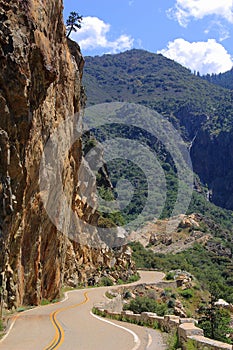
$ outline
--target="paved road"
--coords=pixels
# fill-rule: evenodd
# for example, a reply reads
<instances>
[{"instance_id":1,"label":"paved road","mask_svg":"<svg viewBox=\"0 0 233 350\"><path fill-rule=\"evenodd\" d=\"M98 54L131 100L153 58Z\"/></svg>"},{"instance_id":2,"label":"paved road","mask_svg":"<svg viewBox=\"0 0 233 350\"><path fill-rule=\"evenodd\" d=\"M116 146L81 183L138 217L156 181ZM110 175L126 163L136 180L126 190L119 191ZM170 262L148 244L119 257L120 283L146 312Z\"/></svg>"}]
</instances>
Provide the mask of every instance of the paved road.
<instances>
[{"instance_id":1,"label":"paved road","mask_svg":"<svg viewBox=\"0 0 233 350\"><path fill-rule=\"evenodd\" d=\"M0 343L0 350L54 350L59 348L61 350L123 350L163 350L162 339L158 331L120 322L101 319L91 314L92 307L97 303L104 300L104 295L109 287L97 288L68 292L65 300L59 303L36 308L30 310L19 314L10 332ZM164 276L162 273L149 271L145 272L140 272L141 277L140 281L135 283L151 283L160 281ZM109 288L117 288L117 286Z\"/></svg>"}]
</instances>

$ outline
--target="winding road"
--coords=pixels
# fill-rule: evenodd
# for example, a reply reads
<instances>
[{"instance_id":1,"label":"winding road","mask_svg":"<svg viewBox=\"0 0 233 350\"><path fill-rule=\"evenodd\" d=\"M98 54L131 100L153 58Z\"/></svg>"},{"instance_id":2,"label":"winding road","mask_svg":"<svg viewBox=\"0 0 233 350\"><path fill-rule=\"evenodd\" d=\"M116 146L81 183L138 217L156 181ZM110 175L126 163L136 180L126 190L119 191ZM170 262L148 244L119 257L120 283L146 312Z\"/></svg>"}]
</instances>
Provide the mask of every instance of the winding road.
<instances>
[{"instance_id":1,"label":"winding road","mask_svg":"<svg viewBox=\"0 0 233 350\"><path fill-rule=\"evenodd\" d=\"M163 345L161 335L158 331L126 323L119 322L102 318L92 314L91 310L95 304L105 300L104 294L109 289L119 288L115 286L113 287L103 287L88 289L76 290L66 293L65 299L58 303L35 308L18 314L15 318L8 333L0 342L0 350L53 350L57 349L62 350L135 350L162 350L167 348ZM164 276L162 272L144 271L140 271L141 280L133 284L144 283L153 283L161 281Z\"/></svg>"}]
</instances>

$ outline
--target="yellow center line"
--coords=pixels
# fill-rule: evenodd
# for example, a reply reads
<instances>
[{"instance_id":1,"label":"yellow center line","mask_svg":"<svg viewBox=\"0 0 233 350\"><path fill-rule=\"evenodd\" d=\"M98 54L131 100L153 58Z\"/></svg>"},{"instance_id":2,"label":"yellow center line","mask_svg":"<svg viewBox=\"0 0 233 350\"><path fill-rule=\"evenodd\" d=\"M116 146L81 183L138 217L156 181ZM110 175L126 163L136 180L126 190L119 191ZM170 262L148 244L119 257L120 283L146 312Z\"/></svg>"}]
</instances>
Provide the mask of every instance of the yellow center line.
<instances>
[{"instance_id":1,"label":"yellow center line","mask_svg":"<svg viewBox=\"0 0 233 350\"><path fill-rule=\"evenodd\" d=\"M50 315L50 319L55 329L55 335L54 337L48 346L45 347L44 350L53 350L57 349L61 346L64 341L64 330L61 325L57 319L57 315L62 312L71 309L75 308L84 304L88 302L89 300L89 298L86 291L84 294L84 300L80 303L65 307L64 307L52 312Z\"/></svg>"}]
</instances>

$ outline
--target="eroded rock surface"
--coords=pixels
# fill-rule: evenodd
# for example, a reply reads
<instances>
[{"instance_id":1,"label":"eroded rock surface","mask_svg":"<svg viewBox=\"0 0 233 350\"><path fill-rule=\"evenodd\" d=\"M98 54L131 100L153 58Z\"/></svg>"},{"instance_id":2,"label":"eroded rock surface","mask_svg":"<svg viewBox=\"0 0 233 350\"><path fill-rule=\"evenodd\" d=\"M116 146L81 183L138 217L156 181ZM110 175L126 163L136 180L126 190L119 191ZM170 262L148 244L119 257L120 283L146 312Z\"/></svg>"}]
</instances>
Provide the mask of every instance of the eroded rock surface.
<instances>
[{"instance_id":1,"label":"eroded rock surface","mask_svg":"<svg viewBox=\"0 0 233 350\"><path fill-rule=\"evenodd\" d=\"M74 285L81 282L87 283L94 275L98 279L101 274L119 271L117 277L126 277L135 268L131 264L131 256L123 249L115 254L104 246L96 249L81 245L60 233L50 221L42 203L39 185L39 168L42 152L49 137L59 124L69 116L81 111L85 98L81 82L84 61L77 44L67 40L62 15L63 7L62 0L46 0L42 1L32 0L23 1L17 0L0 0L0 173L0 224L1 246L0 258L1 282L4 292L5 307L14 308L21 304L38 304L42 298L53 299L58 297L61 287L64 282ZM77 140L64 160L64 165L61 176L68 204L82 217L94 223L97 215L77 194L80 183L76 173L82 158L81 140ZM60 142L64 142L67 136L65 129ZM69 225L69 216L66 223Z\"/></svg>"}]
</instances>

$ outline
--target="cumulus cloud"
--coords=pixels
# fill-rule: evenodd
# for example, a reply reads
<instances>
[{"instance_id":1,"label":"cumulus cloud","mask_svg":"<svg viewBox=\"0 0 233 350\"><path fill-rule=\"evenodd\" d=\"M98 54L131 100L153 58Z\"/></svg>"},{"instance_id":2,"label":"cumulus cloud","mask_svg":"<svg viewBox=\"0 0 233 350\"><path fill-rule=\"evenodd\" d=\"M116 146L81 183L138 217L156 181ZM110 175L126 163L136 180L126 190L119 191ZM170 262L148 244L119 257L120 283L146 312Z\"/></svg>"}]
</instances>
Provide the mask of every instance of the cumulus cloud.
<instances>
[{"instance_id":1,"label":"cumulus cloud","mask_svg":"<svg viewBox=\"0 0 233 350\"><path fill-rule=\"evenodd\" d=\"M111 28L110 24L105 23L104 21L96 17L89 17L83 17L82 25L81 29L76 32L77 33L73 32L71 36L73 40L78 42L82 50L91 50L102 49L106 53L115 53L127 50L132 48L134 40L130 35L123 34L113 41L108 40L107 36L109 33Z\"/></svg>"},{"instance_id":2,"label":"cumulus cloud","mask_svg":"<svg viewBox=\"0 0 233 350\"><path fill-rule=\"evenodd\" d=\"M168 14L171 18L175 18L181 26L186 27L190 19L201 19L209 15L215 15L223 18L229 22L233 24L233 0L210 0L212 1L204 0L176 0L176 5L168 10Z\"/></svg>"},{"instance_id":3,"label":"cumulus cloud","mask_svg":"<svg viewBox=\"0 0 233 350\"><path fill-rule=\"evenodd\" d=\"M232 59L230 55L223 46L214 39L210 39L206 42L193 42L191 43L181 38L177 38L173 42L169 42L167 48L157 52L162 54L168 58L172 59L176 61L184 66L189 68L193 71L198 71L202 74L213 73L217 73L224 72L231 69L233 65Z\"/></svg>"}]
</instances>

